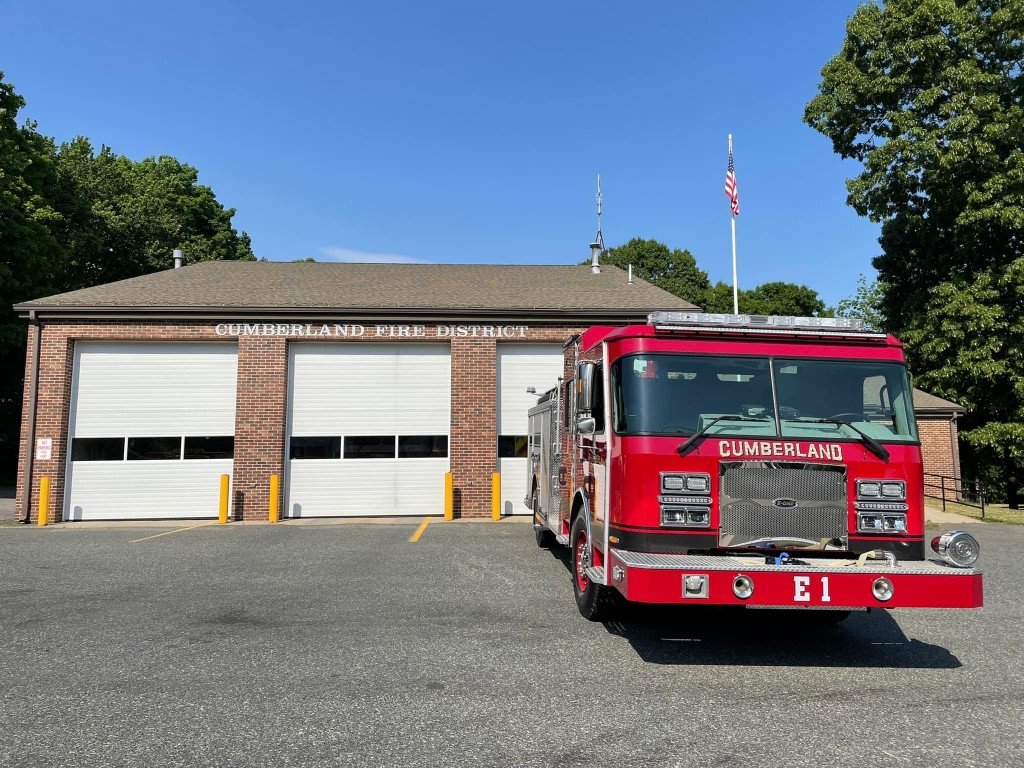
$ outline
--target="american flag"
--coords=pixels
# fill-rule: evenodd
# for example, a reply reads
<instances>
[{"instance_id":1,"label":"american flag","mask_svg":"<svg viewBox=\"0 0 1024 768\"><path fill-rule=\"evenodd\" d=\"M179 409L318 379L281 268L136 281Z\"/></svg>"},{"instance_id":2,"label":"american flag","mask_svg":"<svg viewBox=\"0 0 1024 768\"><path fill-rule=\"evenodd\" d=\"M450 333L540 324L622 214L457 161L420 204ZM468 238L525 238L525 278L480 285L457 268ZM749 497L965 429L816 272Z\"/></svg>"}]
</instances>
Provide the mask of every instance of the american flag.
<instances>
[{"instance_id":1,"label":"american flag","mask_svg":"<svg viewBox=\"0 0 1024 768\"><path fill-rule=\"evenodd\" d=\"M724 190L726 195L730 198L732 215L738 215L739 211L738 192L732 151L730 143L728 166Z\"/></svg>"}]
</instances>

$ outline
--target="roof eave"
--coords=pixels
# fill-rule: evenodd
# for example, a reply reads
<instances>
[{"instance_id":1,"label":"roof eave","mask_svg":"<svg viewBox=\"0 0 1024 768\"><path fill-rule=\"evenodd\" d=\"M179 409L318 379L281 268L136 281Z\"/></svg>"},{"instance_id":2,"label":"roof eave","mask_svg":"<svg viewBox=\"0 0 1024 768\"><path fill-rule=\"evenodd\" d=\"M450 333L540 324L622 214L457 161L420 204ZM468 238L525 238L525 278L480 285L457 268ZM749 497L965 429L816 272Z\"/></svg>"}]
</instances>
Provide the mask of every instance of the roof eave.
<instances>
[{"instance_id":1,"label":"roof eave","mask_svg":"<svg viewBox=\"0 0 1024 768\"><path fill-rule=\"evenodd\" d=\"M645 319L648 312L659 311L660 307L634 308L612 307L590 308L566 308L418 307L326 307L292 306L273 307L257 306L198 306L194 307L138 305L48 305L36 303L22 303L14 306L14 311L24 318L32 311L41 319L150 319L155 320L178 319L245 319L249 321L287 317L320 318L343 317L347 319L362 318L421 319L482 318L511 320L520 319L539 319L565 321L579 320L588 322L606 318Z\"/></svg>"}]
</instances>

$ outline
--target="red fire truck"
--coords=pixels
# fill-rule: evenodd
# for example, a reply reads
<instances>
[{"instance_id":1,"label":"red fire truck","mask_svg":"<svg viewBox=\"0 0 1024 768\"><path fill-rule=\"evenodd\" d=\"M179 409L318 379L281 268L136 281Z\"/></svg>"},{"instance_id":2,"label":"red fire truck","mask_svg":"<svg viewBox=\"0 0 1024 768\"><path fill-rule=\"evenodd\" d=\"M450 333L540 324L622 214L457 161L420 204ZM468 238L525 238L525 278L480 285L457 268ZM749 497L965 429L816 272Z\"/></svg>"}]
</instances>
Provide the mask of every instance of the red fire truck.
<instances>
[{"instance_id":1,"label":"red fire truck","mask_svg":"<svg viewBox=\"0 0 1024 768\"><path fill-rule=\"evenodd\" d=\"M923 473L909 378L900 341L849 319L658 312L642 326L590 328L565 347L572 372L530 410L528 504L538 545L569 545L575 598L581 614L592 621L606 618L618 603L703 604L809 609L825 620L842 620L853 608L965 608L982 606L982 574L975 566L979 544L969 533L954 530L931 541L935 558L926 557Z\"/></svg>"}]
</instances>

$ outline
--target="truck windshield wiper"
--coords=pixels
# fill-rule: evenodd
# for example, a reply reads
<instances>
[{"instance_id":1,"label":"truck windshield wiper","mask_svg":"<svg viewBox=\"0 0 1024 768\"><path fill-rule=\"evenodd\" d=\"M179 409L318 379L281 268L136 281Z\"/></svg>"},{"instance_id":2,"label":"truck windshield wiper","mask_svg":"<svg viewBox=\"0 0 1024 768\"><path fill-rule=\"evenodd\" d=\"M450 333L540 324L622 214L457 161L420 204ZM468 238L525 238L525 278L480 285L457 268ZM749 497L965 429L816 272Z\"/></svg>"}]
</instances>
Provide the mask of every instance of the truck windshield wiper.
<instances>
[{"instance_id":1,"label":"truck windshield wiper","mask_svg":"<svg viewBox=\"0 0 1024 768\"><path fill-rule=\"evenodd\" d=\"M723 415L713 419L701 428L695 432L684 442L677 447L677 451L681 456L701 437L713 426L720 421L734 421L764 423L772 420L768 417L760 418L756 418L737 415Z\"/></svg>"},{"instance_id":2,"label":"truck windshield wiper","mask_svg":"<svg viewBox=\"0 0 1024 768\"><path fill-rule=\"evenodd\" d=\"M890 457L890 452L879 442L851 423L840 419L828 418L802 418L797 421L805 423L823 423L839 425L848 427L857 433L861 438L861 442L883 461L887 463Z\"/></svg>"}]
</instances>

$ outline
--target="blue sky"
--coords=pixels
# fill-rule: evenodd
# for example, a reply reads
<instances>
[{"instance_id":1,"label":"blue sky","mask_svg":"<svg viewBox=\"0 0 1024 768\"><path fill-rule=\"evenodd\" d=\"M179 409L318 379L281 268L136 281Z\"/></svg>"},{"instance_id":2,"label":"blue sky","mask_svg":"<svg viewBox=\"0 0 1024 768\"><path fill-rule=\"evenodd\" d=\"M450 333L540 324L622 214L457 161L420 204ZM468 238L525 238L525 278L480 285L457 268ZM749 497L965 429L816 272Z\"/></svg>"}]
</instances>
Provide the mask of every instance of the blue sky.
<instances>
[{"instance_id":1,"label":"blue sky","mask_svg":"<svg viewBox=\"0 0 1024 768\"><path fill-rule=\"evenodd\" d=\"M854 0L710 3L672 2L301 2L54 3L5 3L0 11L0 68L29 104L23 114L60 141L82 135L134 158L166 153L195 166L223 203L236 209L235 226L250 233L256 254L274 260L391 259L462 263L573 263L586 258L595 230L595 176L603 177L605 241L612 246L639 235L691 250L713 280L732 281L728 201L723 192L728 134L733 133L741 209L737 223L740 287L773 280L807 283L829 303L854 293L858 274L872 275L878 228L846 207L844 180L860 168L833 155L829 141L801 123L804 105L815 94L821 66L838 51Z\"/></svg>"}]
</instances>

